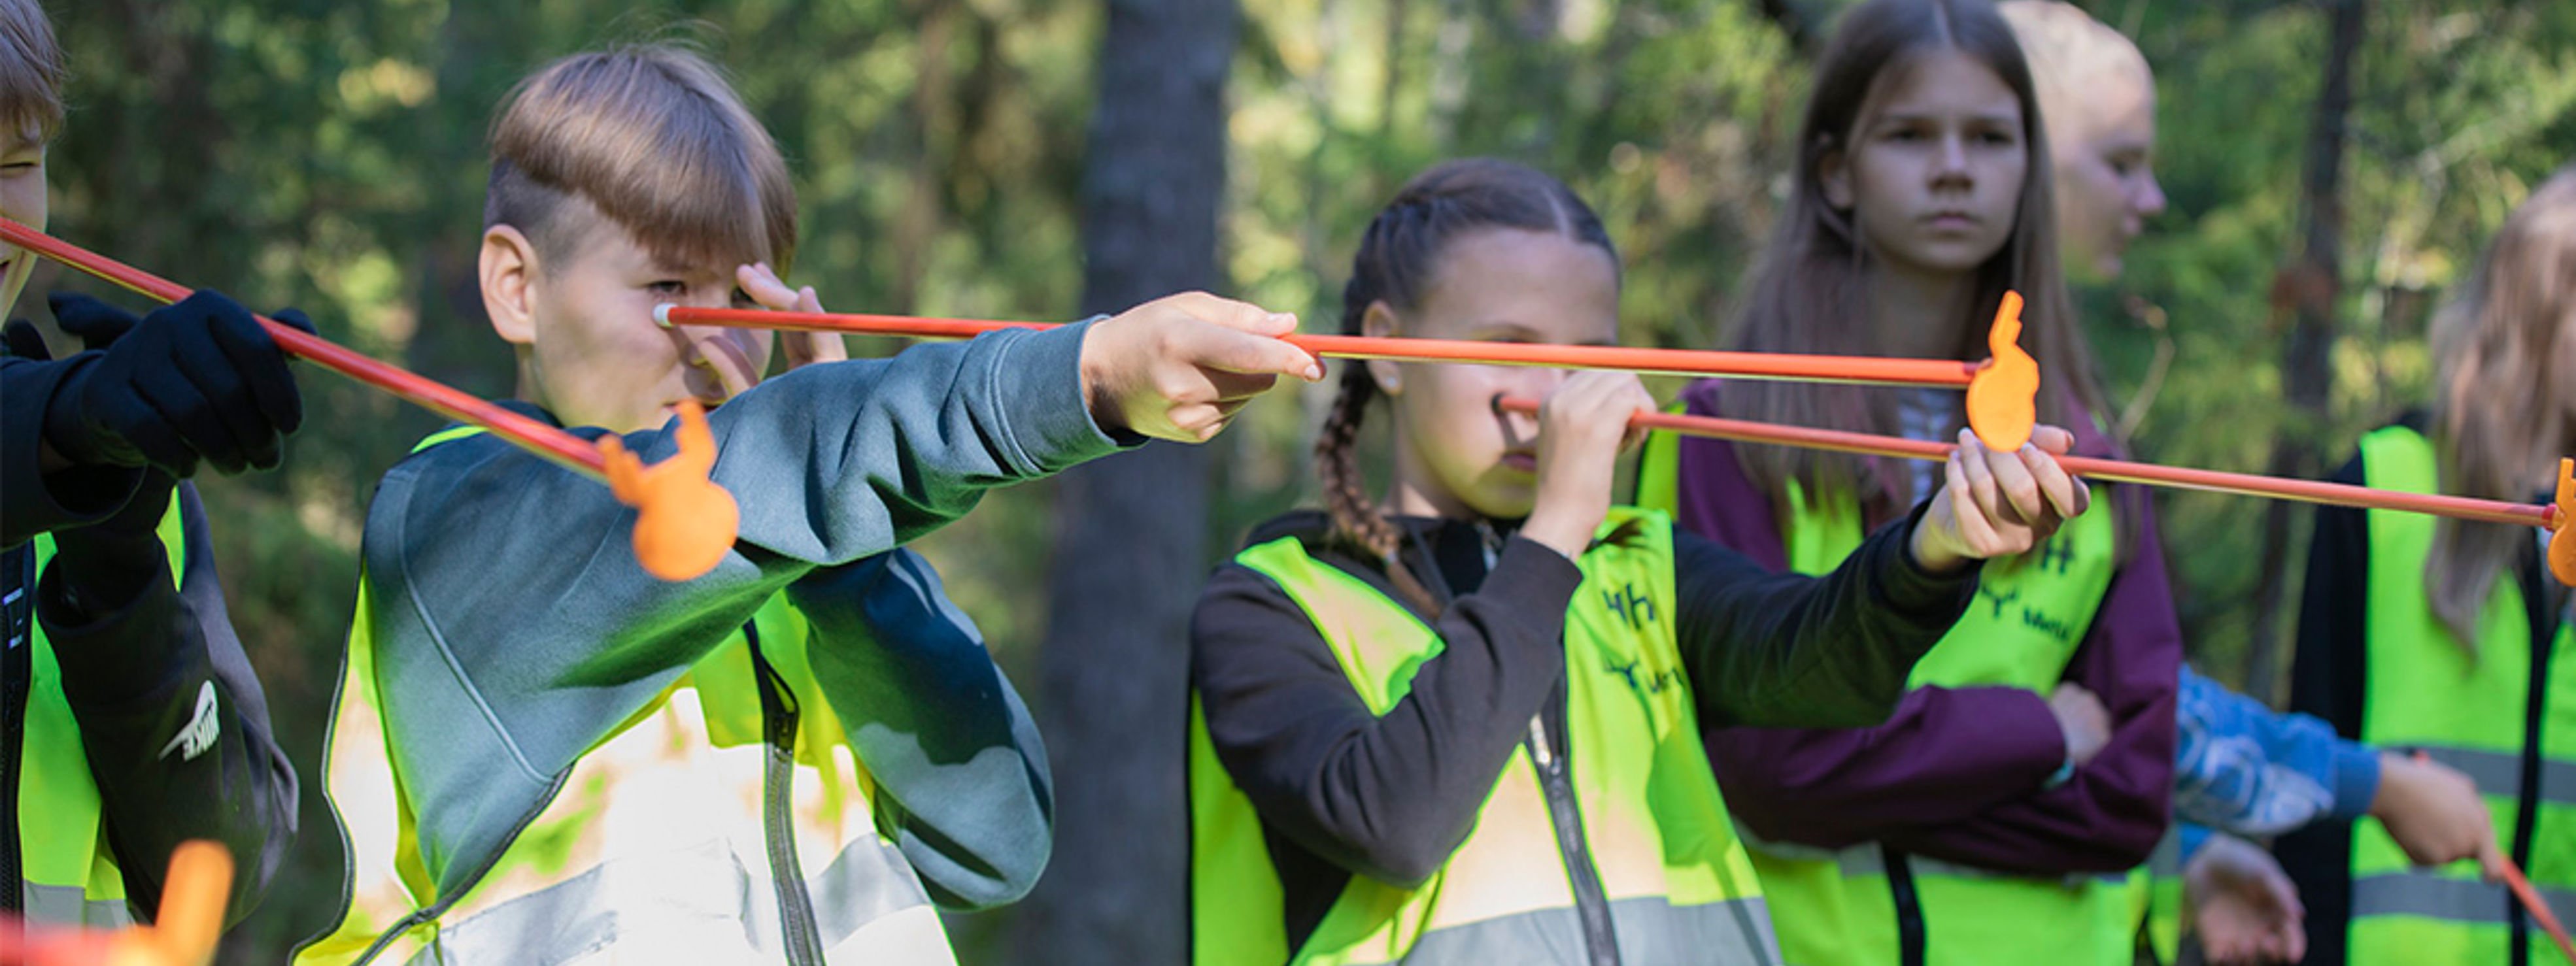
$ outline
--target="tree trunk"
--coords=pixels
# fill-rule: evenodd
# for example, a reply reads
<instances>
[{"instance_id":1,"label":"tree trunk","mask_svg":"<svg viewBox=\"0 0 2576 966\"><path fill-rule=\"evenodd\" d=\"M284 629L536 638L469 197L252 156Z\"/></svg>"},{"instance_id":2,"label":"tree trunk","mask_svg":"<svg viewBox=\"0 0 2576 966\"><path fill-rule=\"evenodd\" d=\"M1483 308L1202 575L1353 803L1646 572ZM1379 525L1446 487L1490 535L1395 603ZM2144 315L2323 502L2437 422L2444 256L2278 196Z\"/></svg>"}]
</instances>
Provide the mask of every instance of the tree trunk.
<instances>
[{"instance_id":1,"label":"tree trunk","mask_svg":"<svg viewBox=\"0 0 2576 966\"><path fill-rule=\"evenodd\" d=\"M2352 65L2364 34L2366 0L2328 0L2329 40L2322 83L2307 146L2303 176L2304 248L2301 258L2275 281L2274 300L2295 312L2282 363L2284 402L2289 414L2276 439L2266 471L2272 475L2310 477L2320 472L2315 437L2329 427L2330 355L2336 332L2335 310L2340 291L2340 241L2344 225L2340 188L2340 170L2352 97ZM2279 631L2288 594L2293 504L2275 501L2266 510L2253 645L2246 656L2245 693L2270 701L2275 688Z\"/></svg>"},{"instance_id":2,"label":"tree trunk","mask_svg":"<svg viewBox=\"0 0 2576 966\"><path fill-rule=\"evenodd\" d=\"M1067 472L1058 493L1059 533L1050 587L1050 622L1041 657L1040 713L1056 778L1055 851L1046 876L1024 909L1019 960L1068 966L1183 963L1186 959L1186 813L1183 783L1187 621L1207 565L1210 455L1204 448L1158 443ZM1241 26L1236 0L1110 0L1100 59L1100 96L1092 119L1082 192L1086 312L1117 311L1175 291L1218 288L1217 213L1225 179L1226 126L1223 90Z\"/></svg>"}]
</instances>

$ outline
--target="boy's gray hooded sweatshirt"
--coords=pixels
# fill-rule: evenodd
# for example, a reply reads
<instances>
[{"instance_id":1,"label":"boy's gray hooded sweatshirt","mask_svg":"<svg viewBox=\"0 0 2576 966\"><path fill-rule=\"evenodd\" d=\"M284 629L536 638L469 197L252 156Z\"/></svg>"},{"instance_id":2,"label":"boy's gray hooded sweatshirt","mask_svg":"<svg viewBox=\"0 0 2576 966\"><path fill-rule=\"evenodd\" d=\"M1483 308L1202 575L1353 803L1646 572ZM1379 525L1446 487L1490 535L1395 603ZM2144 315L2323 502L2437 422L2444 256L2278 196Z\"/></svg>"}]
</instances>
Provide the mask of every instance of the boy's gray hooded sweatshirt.
<instances>
[{"instance_id":1,"label":"boy's gray hooded sweatshirt","mask_svg":"<svg viewBox=\"0 0 2576 966\"><path fill-rule=\"evenodd\" d=\"M813 621L812 670L877 783L895 843L942 905L970 907L1013 901L1033 885L1051 845L1046 757L1025 709L972 633L909 554L870 560L965 514L987 488L1042 477L1133 443L1108 436L1090 419L1078 373L1085 323L1042 332L1006 331L955 344L917 346L891 358L808 366L760 384L710 415L719 453L711 476L741 504L739 541L713 572L688 582L662 582L640 570L629 542L633 515L599 485L485 433L427 448L387 473L370 508L363 546L382 714L405 794L418 814L417 843L440 897L459 895L496 860L586 749L612 733L782 590ZM622 439L649 463L674 453L673 425ZM832 628L865 625L872 648L832 647Z\"/></svg>"}]
</instances>

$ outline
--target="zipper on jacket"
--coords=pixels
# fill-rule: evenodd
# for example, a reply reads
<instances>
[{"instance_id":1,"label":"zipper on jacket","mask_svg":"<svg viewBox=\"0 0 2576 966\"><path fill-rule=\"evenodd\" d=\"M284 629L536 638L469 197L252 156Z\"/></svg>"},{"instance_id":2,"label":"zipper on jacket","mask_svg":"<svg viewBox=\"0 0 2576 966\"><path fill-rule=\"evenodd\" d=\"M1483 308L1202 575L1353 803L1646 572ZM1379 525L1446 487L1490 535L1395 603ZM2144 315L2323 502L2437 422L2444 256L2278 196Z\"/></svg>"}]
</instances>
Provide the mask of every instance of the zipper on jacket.
<instances>
[{"instance_id":1,"label":"zipper on jacket","mask_svg":"<svg viewBox=\"0 0 2576 966\"><path fill-rule=\"evenodd\" d=\"M765 841L773 884L777 893L782 929L782 943L789 963L799 966L822 966L824 961L814 912L797 853L791 812L795 745L800 714L791 691L762 653L757 627L748 621L743 627L754 668L764 720L763 819Z\"/></svg>"},{"instance_id":2,"label":"zipper on jacket","mask_svg":"<svg viewBox=\"0 0 2576 966\"><path fill-rule=\"evenodd\" d=\"M14 916L23 914L25 888L19 817L19 802L26 705L29 697L32 669L32 595L36 585L32 543L7 551L0 564L9 578L2 582L0 609L6 612L5 652L0 652L0 774L0 821L5 821L5 829L0 829L0 872L6 873L7 893L0 897L0 909Z\"/></svg>"},{"instance_id":3,"label":"zipper on jacket","mask_svg":"<svg viewBox=\"0 0 2576 966\"><path fill-rule=\"evenodd\" d=\"M1551 822L1569 881L1591 966L1620 966L1621 960L1608 901L1590 853L1571 785L1568 761L1554 753L1543 711L1530 719L1527 741L1549 809Z\"/></svg>"},{"instance_id":4,"label":"zipper on jacket","mask_svg":"<svg viewBox=\"0 0 2576 966\"><path fill-rule=\"evenodd\" d=\"M1898 935L1899 953L1898 963L1902 966L1925 966L1928 954L1928 934L1907 852L1881 844L1882 862L1889 886Z\"/></svg>"},{"instance_id":5,"label":"zipper on jacket","mask_svg":"<svg viewBox=\"0 0 2576 966\"><path fill-rule=\"evenodd\" d=\"M2524 724L2524 742L2520 758L2517 818L2510 845L2511 855L2519 867L2530 868L2535 840L2544 758L2544 724L2547 717L2553 647L2558 627L2550 606L2548 580L2544 577L2539 545L2534 544L2535 553L2516 568L2525 600L2531 643L2531 658ZM2505 901L2510 940L2508 961L2511 966L2529 966L2533 958L2529 940L2530 922L2520 902Z\"/></svg>"}]
</instances>

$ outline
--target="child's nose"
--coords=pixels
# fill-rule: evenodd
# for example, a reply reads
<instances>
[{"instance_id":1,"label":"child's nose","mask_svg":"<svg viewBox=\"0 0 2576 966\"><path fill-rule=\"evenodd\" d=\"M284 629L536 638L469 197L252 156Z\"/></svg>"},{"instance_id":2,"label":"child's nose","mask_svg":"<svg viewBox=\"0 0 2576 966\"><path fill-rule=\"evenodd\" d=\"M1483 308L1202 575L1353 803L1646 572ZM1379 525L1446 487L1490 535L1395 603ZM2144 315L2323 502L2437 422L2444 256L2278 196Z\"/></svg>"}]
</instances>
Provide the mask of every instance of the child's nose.
<instances>
[{"instance_id":1,"label":"child's nose","mask_svg":"<svg viewBox=\"0 0 2576 966\"><path fill-rule=\"evenodd\" d=\"M2168 200L2159 183L2151 173L2144 176L2143 187L2139 194L2136 208L2140 217L2153 217L2161 213L2166 209Z\"/></svg>"},{"instance_id":2,"label":"child's nose","mask_svg":"<svg viewBox=\"0 0 2576 966\"><path fill-rule=\"evenodd\" d=\"M1968 153L1964 137L1953 134L1943 137L1938 160L1937 174L1948 177L1958 177L1967 175L1967 159Z\"/></svg>"}]
</instances>

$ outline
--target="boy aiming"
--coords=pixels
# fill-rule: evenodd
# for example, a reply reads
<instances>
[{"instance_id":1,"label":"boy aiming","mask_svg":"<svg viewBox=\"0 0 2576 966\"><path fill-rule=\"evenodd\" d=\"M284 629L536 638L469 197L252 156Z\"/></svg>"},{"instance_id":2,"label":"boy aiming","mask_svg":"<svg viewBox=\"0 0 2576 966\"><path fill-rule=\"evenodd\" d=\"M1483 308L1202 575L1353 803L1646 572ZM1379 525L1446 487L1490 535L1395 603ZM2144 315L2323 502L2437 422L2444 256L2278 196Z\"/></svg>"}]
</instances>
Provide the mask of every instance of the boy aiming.
<instances>
[{"instance_id":1,"label":"boy aiming","mask_svg":"<svg viewBox=\"0 0 2576 966\"><path fill-rule=\"evenodd\" d=\"M1046 761L1025 711L925 565L898 546L968 511L985 488L1042 476L1152 437L1204 440L1279 374L1320 377L1313 358L1277 339L1295 320L1207 295L1175 296L1093 323L911 349L890 360L833 361L829 347L790 348L791 361L819 360L755 386L772 348L767 333L656 327L657 304L818 307L779 281L796 253L795 207L780 153L714 68L685 51L649 46L570 56L514 90L495 125L480 281L494 331L518 349L522 409L660 460L674 450L669 416L687 401L707 405L721 455L712 473L744 510L736 548L710 575L676 585L650 579L632 559L624 509L602 488L472 430L437 433L381 482L366 527L362 584L327 776L356 854L354 903L336 931L303 952L300 962L345 962L423 949L443 963L617 961L949 962L932 903L969 907L1013 900L1034 882L1050 845Z\"/></svg>"}]
</instances>

